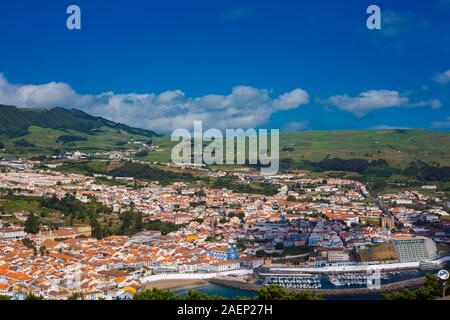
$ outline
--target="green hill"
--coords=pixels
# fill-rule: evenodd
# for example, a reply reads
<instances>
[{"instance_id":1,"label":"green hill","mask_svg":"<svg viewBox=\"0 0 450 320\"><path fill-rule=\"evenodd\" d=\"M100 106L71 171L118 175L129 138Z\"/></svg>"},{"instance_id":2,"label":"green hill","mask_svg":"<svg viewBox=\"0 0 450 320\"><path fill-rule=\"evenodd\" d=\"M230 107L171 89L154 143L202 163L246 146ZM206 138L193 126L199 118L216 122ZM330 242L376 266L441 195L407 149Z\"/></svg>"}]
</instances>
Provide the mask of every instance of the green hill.
<instances>
[{"instance_id":1,"label":"green hill","mask_svg":"<svg viewBox=\"0 0 450 320\"><path fill-rule=\"evenodd\" d=\"M135 128L99 117L95 117L81 111L73 109L56 108L48 110L44 109L24 109L11 106L0 105L0 148L4 147L3 153L14 155L21 155L28 156L44 154L49 154L56 150L65 150L98 151L114 149L122 147L131 141L147 141L158 136L155 132L143 129Z\"/></svg>"},{"instance_id":2,"label":"green hill","mask_svg":"<svg viewBox=\"0 0 450 320\"><path fill-rule=\"evenodd\" d=\"M365 159L369 161L383 159L395 166L402 167L413 161L423 161L433 164L450 165L450 132L440 132L417 129L409 130L354 130L287 132L280 134L280 158L294 162L305 161L319 161L329 158L352 159ZM162 147L162 152L149 154L146 158L150 160L161 161L170 160L171 147L175 144L170 141L170 137L165 136L153 140Z\"/></svg>"},{"instance_id":3,"label":"green hill","mask_svg":"<svg viewBox=\"0 0 450 320\"><path fill-rule=\"evenodd\" d=\"M95 130L105 127L124 131L130 134L140 135L150 137L156 136L155 132L148 130L133 128L126 125L107 120L100 117L95 117L76 109L55 108L50 110L44 109L23 109L11 106L0 105L0 135L11 137L16 137L25 135L29 133L29 127L34 126L58 130L72 130L88 134L95 134Z\"/></svg>"},{"instance_id":4,"label":"green hill","mask_svg":"<svg viewBox=\"0 0 450 320\"><path fill-rule=\"evenodd\" d=\"M285 133L280 136L281 158L290 158L294 160L307 160L318 161L329 158L353 159L357 158L370 160L383 159L397 165L402 166L412 161L422 161L444 165L450 165L450 133L431 131L419 129L404 130L400 129L392 130L354 130L332 131L313 131L290 133Z\"/></svg>"},{"instance_id":5,"label":"green hill","mask_svg":"<svg viewBox=\"0 0 450 320\"><path fill-rule=\"evenodd\" d=\"M44 154L50 154L55 150L67 150L96 151L116 149L125 147L130 148L135 145L126 142L152 140L161 147L159 152L151 152L139 159L144 160L169 162L172 147L175 143L170 142L170 136L159 136L153 131L135 128L90 115L78 110L59 108L49 110L39 109L24 109L0 105L0 150L4 144L3 153L26 156ZM450 166L450 132L425 131L421 129L405 130L397 130L353 130L331 131L313 131L286 133L280 134L280 155L282 164L313 162L317 163L325 159L361 159L369 161L386 160L393 167L405 168L410 162L423 161L432 165ZM325 167L330 165L322 162Z\"/></svg>"}]
</instances>

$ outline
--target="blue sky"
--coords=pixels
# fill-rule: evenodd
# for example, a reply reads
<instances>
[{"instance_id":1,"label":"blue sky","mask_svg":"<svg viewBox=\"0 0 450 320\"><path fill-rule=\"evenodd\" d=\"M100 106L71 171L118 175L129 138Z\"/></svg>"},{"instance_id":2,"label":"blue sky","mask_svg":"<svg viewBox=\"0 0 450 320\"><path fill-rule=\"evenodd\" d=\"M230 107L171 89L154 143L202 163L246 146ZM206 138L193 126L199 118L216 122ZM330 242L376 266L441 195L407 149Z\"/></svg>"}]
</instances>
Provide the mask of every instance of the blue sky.
<instances>
[{"instance_id":1,"label":"blue sky","mask_svg":"<svg viewBox=\"0 0 450 320\"><path fill-rule=\"evenodd\" d=\"M127 124L168 132L178 127L187 127L195 120L203 120L208 127L264 127L291 130L366 129L394 127L450 130L450 0L410 1L339 1L259 0L249 1L201 0L53 1L49 0L0 2L0 103L15 104L21 107L74 107ZM66 7L71 4L79 4L82 14L82 30L70 31L66 28ZM382 14L382 30L366 29L366 8L371 4L379 4Z\"/></svg>"}]
</instances>

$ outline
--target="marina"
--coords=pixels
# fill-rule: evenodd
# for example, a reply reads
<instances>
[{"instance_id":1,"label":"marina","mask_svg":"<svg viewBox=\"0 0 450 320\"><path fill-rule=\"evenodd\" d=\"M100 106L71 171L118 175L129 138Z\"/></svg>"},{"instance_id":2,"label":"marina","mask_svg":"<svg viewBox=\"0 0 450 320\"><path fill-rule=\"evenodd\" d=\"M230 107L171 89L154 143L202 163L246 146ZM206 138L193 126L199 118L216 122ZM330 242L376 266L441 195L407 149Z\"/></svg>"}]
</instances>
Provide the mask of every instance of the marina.
<instances>
[{"instance_id":1,"label":"marina","mask_svg":"<svg viewBox=\"0 0 450 320\"><path fill-rule=\"evenodd\" d=\"M328 281L336 287L357 285L360 286L365 286L374 278L366 273L339 273L337 274L332 274L328 276ZM401 273L397 271L393 271L395 272L383 273L380 274L380 280L388 280L391 276Z\"/></svg>"},{"instance_id":2,"label":"marina","mask_svg":"<svg viewBox=\"0 0 450 320\"><path fill-rule=\"evenodd\" d=\"M271 276L265 279L263 283L265 285L280 285L285 288L294 289L317 289L321 288L321 283L319 275L312 275L306 274L304 275L299 275L277 276Z\"/></svg>"}]
</instances>

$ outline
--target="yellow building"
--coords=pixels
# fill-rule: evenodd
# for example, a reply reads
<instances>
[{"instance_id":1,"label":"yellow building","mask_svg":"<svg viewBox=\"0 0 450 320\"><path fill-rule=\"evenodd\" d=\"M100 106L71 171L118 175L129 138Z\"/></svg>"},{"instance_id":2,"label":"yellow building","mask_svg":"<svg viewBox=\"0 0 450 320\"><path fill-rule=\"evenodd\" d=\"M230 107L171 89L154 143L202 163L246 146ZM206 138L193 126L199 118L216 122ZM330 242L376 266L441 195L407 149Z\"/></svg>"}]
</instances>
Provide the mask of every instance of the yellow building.
<instances>
[{"instance_id":1,"label":"yellow building","mask_svg":"<svg viewBox=\"0 0 450 320\"><path fill-rule=\"evenodd\" d=\"M199 235L197 234L189 234L187 235L186 236L186 241L193 241L199 238Z\"/></svg>"}]
</instances>

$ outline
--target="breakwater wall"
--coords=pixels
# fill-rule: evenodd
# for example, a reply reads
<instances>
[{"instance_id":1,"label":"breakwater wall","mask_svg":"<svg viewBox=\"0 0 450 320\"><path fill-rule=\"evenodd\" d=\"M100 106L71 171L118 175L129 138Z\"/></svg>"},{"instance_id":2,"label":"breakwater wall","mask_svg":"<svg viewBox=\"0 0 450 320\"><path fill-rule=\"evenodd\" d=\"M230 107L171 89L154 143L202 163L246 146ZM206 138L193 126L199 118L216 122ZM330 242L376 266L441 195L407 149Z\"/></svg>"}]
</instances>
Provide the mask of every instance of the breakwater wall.
<instances>
[{"instance_id":1,"label":"breakwater wall","mask_svg":"<svg viewBox=\"0 0 450 320\"><path fill-rule=\"evenodd\" d=\"M152 275L140 278L140 281L143 283L165 280L207 280L213 278L219 277L234 276L244 276L253 274L253 270L249 269L238 269L240 270L235 270L223 272L209 273L171 273Z\"/></svg>"}]
</instances>

